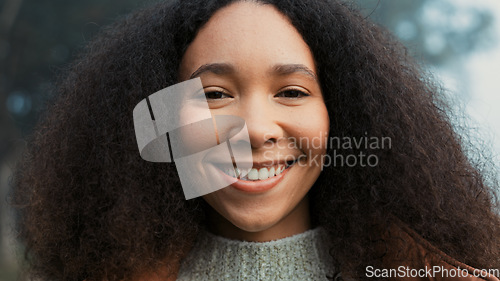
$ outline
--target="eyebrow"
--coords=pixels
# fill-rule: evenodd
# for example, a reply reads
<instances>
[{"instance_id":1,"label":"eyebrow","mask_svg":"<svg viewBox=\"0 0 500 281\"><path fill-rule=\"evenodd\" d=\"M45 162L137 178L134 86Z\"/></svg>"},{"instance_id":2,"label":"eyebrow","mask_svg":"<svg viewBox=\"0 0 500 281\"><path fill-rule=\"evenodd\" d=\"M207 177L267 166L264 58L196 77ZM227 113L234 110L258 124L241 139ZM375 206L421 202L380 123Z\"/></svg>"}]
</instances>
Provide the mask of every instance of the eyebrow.
<instances>
[{"instance_id":1,"label":"eyebrow","mask_svg":"<svg viewBox=\"0 0 500 281\"><path fill-rule=\"evenodd\" d=\"M230 74L235 72L235 68L231 65L226 63L210 63L212 64L207 64L203 65L197 69L197 70L192 73L189 79L192 79L201 75L202 73L207 72L211 72L215 74L221 75L225 75Z\"/></svg>"},{"instance_id":2,"label":"eyebrow","mask_svg":"<svg viewBox=\"0 0 500 281\"><path fill-rule=\"evenodd\" d=\"M279 65L275 65L272 69L272 73L273 72L280 75L289 75L295 73L301 73L305 74L309 76L316 81L318 81L317 75L311 69L304 65L300 64L277 64Z\"/></svg>"},{"instance_id":3,"label":"eyebrow","mask_svg":"<svg viewBox=\"0 0 500 281\"><path fill-rule=\"evenodd\" d=\"M311 69L306 66L302 64L277 64L270 69L270 74L276 74L284 76L289 75L295 73L301 73L305 74L310 77L316 81L318 81L317 76ZM226 75L231 74L236 72L235 68L233 65L225 63L211 63L200 66L196 71L194 71L191 75L189 79L192 79L199 76L203 73L207 72L211 72L218 75Z\"/></svg>"}]
</instances>

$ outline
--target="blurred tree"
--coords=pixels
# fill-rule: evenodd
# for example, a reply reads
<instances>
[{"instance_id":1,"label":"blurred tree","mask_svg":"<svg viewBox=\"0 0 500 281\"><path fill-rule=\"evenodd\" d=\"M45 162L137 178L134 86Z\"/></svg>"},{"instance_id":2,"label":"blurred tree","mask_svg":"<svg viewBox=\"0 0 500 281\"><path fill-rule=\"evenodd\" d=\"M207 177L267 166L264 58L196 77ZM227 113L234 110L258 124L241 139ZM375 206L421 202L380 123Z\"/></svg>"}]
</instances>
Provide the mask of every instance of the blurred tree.
<instances>
[{"instance_id":1,"label":"blurred tree","mask_svg":"<svg viewBox=\"0 0 500 281\"><path fill-rule=\"evenodd\" d=\"M432 66L442 66L473 51L486 45L490 38L489 33L493 20L493 16L489 10L461 6L449 0L352 0L361 7L366 15L393 32L408 48L417 58Z\"/></svg>"},{"instance_id":2,"label":"blurred tree","mask_svg":"<svg viewBox=\"0 0 500 281\"><path fill-rule=\"evenodd\" d=\"M113 21L119 16L125 14L131 10L144 6L147 1L127 0L115 0L109 1L89 0L85 1L63 0L4 0L1 6L0 35L0 100L2 104L2 113L6 111L13 116L24 133L29 132L37 117L38 109L48 92L55 75L74 58L78 51L83 46L98 32L99 28Z\"/></svg>"}]
</instances>

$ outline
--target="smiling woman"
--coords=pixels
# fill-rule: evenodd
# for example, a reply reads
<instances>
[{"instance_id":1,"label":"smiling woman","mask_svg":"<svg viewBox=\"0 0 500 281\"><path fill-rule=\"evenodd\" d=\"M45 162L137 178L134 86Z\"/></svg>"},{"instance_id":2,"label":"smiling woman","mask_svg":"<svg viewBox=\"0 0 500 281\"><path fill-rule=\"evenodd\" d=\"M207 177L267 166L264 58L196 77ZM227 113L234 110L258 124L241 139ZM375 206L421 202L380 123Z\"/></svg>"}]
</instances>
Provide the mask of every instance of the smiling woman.
<instances>
[{"instance_id":1,"label":"smiling woman","mask_svg":"<svg viewBox=\"0 0 500 281\"><path fill-rule=\"evenodd\" d=\"M346 3L334 0L306 1L263 1L184 0L163 2L141 11L108 28L90 45L59 86L59 93L38 126L16 175L13 202L19 213L18 230L27 250L31 273L42 280L341 280L385 280L375 272L403 272L392 279L405 279L416 270L428 268L443 268L421 278L442 280L452 272L461 273L468 280L495 280L499 272L478 270L500 268L500 224L493 187L486 184L486 175L465 157L459 136L454 133L447 117L447 108L438 91L422 74L400 45L386 32L368 21ZM131 112L139 102L162 89L194 78L200 79L213 122L224 116L234 116L246 121L252 156L248 171L226 169L221 163L207 168L233 184L199 198L185 200L174 164L145 162L139 157ZM376 165L334 165L317 159L338 158L348 159L361 154L376 157ZM368 140L391 144L386 146L360 145L330 145L337 140ZM188 143L199 143L196 132L184 131ZM181 119L193 119L192 113L177 107Z\"/></svg>"},{"instance_id":2,"label":"smiling woman","mask_svg":"<svg viewBox=\"0 0 500 281\"><path fill-rule=\"evenodd\" d=\"M287 159L297 159L312 147L279 149L293 139L307 138L312 139L328 135L329 119L319 83L316 78L314 58L308 46L288 19L273 6L246 2L240 2L221 9L202 27L184 54L180 67L180 80L196 77L201 78L212 115L234 115L242 117L247 123L253 158L253 168L248 175L248 180L241 180L228 187L203 197L215 211L209 213L208 224L213 233L234 239L249 241L270 241L294 235L310 229L309 209L306 195L321 171L322 166L299 163L289 166L279 175L269 178L269 169L281 171ZM326 146L315 150L314 154L325 154ZM300 158L303 163L308 158Z\"/></svg>"}]
</instances>

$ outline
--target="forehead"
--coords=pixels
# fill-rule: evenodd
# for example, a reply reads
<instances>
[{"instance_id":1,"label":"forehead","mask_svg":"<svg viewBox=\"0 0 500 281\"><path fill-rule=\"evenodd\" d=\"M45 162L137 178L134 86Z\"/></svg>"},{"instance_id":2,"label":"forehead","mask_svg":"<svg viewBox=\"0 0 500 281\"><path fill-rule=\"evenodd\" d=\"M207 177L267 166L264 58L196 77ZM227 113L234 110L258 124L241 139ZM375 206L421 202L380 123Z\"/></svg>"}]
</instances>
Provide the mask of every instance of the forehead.
<instances>
[{"instance_id":1,"label":"forehead","mask_svg":"<svg viewBox=\"0 0 500 281\"><path fill-rule=\"evenodd\" d=\"M230 63L237 69L243 71L253 70L257 67L263 67L281 64L303 64L315 71L314 60L311 51L298 32L288 19L272 5L267 5L251 2L236 2L216 12L208 22L202 27L184 55L181 67L181 77L185 79L193 70L202 65L213 63Z\"/></svg>"}]
</instances>

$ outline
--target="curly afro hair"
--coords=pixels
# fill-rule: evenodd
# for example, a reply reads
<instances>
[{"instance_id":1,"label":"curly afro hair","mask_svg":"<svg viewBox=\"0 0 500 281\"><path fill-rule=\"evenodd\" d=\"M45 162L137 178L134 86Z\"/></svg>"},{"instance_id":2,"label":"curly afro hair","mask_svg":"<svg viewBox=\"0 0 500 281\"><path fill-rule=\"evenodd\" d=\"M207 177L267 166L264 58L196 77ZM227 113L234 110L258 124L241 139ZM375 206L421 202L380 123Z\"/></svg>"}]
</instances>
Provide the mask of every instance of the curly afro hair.
<instances>
[{"instance_id":1,"label":"curly afro hair","mask_svg":"<svg viewBox=\"0 0 500 281\"><path fill-rule=\"evenodd\" d=\"M204 212L208 206L201 198L185 201L173 163L147 163L140 158L134 134L132 111L136 104L150 94L178 82L178 70L182 56L197 32L217 10L233 2L228 0L179 0L162 2L133 14L106 28L85 50L58 85L56 96L36 128L15 176L11 203L18 210L18 235L25 246L32 276L44 280L131 280L138 274L149 271L175 275L179 263L189 250L196 235L205 222ZM389 137L393 141L390 149L353 148L340 150L330 147L328 153L345 156L362 153L378 155L379 163L373 167L330 166L325 168L310 192L312 222L326 229L331 237L336 266L354 276L363 276L364 268L378 259L372 242L375 225L389 224L389 217L396 217L446 253L478 268L500 268L500 226L494 185L487 185L484 173L465 156L464 141L453 129L448 110L439 90L390 34L365 18L354 7L339 0L257 0L260 4L273 5L287 16L312 50L317 66L319 79L330 118L330 137Z\"/></svg>"}]
</instances>

